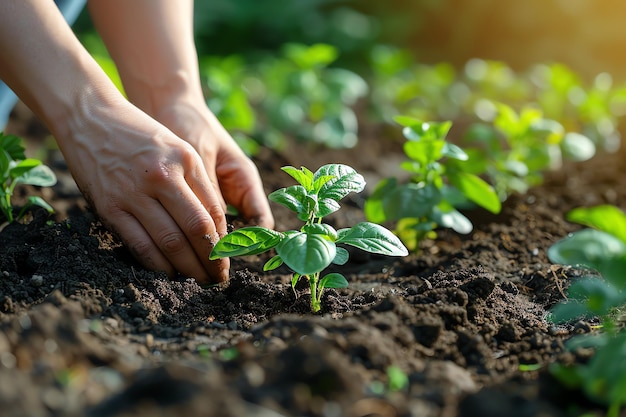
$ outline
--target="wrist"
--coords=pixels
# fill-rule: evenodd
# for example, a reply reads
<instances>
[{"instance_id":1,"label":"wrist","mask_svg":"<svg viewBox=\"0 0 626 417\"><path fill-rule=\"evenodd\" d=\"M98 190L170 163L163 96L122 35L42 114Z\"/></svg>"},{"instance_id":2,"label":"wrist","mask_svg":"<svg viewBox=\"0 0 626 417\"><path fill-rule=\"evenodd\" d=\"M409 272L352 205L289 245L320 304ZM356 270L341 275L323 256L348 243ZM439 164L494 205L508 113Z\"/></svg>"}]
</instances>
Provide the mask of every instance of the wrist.
<instances>
[{"instance_id":1,"label":"wrist","mask_svg":"<svg viewBox=\"0 0 626 417\"><path fill-rule=\"evenodd\" d=\"M159 115L181 105L192 106L197 106L205 103L198 75L182 71L175 71L159 79L133 78L126 77L124 80L124 86L128 99L135 105L146 113L158 120Z\"/></svg>"},{"instance_id":2,"label":"wrist","mask_svg":"<svg viewBox=\"0 0 626 417\"><path fill-rule=\"evenodd\" d=\"M77 79L73 86L53 99L40 106L40 115L61 146L67 140L73 136L73 132L91 129L88 125L98 118L100 114L108 108L118 108L121 103L128 103L117 89L104 73L100 74L100 68L94 63L97 66L90 71L77 71Z\"/></svg>"}]
</instances>

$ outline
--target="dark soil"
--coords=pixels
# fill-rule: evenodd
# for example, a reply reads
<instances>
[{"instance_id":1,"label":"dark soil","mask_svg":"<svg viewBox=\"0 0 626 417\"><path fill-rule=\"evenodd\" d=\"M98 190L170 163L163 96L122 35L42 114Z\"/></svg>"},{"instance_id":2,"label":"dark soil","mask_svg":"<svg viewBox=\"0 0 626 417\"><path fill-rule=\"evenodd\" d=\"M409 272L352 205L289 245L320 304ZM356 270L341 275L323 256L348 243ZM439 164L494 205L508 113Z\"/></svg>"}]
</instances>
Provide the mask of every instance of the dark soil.
<instances>
[{"instance_id":1,"label":"dark soil","mask_svg":"<svg viewBox=\"0 0 626 417\"><path fill-rule=\"evenodd\" d=\"M10 224L0 234L0 414L4 416L169 416L192 415L228 417L320 416L335 417L569 416L588 411L600 413L601 407L585 402L581 394L564 391L550 376L547 366L556 361L585 361L587 352L566 353L563 343L574 334L589 331L589 323L581 322L558 328L545 320L548 309L561 299L570 279L579 275L576 270L550 264L545 253L550 245L579 227L563 220L570 208L606 203L626 207L626 179L622 154L600 155L586 163L568 164L561 171L548 174L545 184L522 196L511 196L499 216L470 211L476 230L466 237L442 230L437 240L424 243L419 253L400 259L354 254L343 270L351 285L348 289L326 291L321 315L310 314L306 286L291 289L289 272L262 273L265 255L233 260L230 284L204 288L188 277L172 280L141 268L123 247L91 216L65 169L62 158L53 149L44 154L60 176L60 184L51 190L20 189L22 193L40 193L57 208L56 218L36 210L26 224ZM355 167L373 185L382 177L393 174L401 154L379 128L367 130L356 149L339 151L315 149L302 145L279 154L266 150L256 159L268 192L293 183L278 167L287 164L315 169L324 163L341 162ZM6 131L28 137L32 156L48 145L47 132L21 107ZM365 195L349 197L331 221L338 227L347 227L362 219L361 206ZM393 390L388 381L389 367L399 368L408 378L408 385ZM278 231L296 226L282 208L274 205ZM532 370L521 371L520 365L533 365Z\"/></svg>"}]
</instances>

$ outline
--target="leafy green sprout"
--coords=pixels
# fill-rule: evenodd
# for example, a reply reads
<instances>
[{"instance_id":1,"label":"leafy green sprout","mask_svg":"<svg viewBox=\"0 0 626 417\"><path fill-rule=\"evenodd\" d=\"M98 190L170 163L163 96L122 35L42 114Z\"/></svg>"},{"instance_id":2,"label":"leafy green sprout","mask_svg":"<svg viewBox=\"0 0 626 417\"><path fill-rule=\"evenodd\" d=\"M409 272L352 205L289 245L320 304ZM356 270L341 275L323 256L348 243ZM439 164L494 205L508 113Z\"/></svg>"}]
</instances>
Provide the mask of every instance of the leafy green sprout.
<instances>
[{"instance_id":1,"label":"leafy green sprout","mask_svg":"<svg viewBox=\"0 0 626 417\"><path fill-rule=\"evenodd\" d=\"M584 135L574 132L567 132L562 124L555 120L545 118L541 110L531 106L527 106L518 111L506 104L494 102L488 102L492 112L489 123L473 123L463 135L463 140L473 146L466 150L476 169L475 173L482 175L495 189L502 202L514 193L524 194L530 188L543 182L544 173L549 170L555 170L561 168L564 160L584 161L594 156L596 148L591 139Z\"/></svg>"},{"instance_id":2,"label":"leafy green sprout","mask_svg":"<svg viewBox=\"0 0 626 417\"><path fill-rule=\"evenodd\" d=\"M52 171L39 160L25 157L25 148L22 146L20 138L14 135L6 135L0 131L0 179L1 183L0 194L0 209L5 220L11 223L15 218L11 201L15 188L19 184L23 184L46 187L56 184L56 176ZM27 202L18 213L17 218L21 218L31 206L40 206L52 213L53 208L40 197L36 196L30 196Z\"/></svg>"},{"instance_id":3,"label":"leafy green sprout","mask_svg":"<svg viewBox=\"0 0 626 417\"><path fill-rule=\"evenodd\" d=\"M398 116L394 119L403 127L403 135L408 140L404 144L404 151L408 159L402 162L400 166L409 174L408 181L401 182L395 178L387 178L378 183L374 191L365 203L365 213L369 221L377 223L396 221L396 232L412 250L417 250L419 241L433 236L437 227L446 227L463 234L471 233L473 226L471 221L457 209L475 204L497 214L501 208L501 201L492 186L475 174L478 169L464 150L445 139L452 126L451 122L426 122L410 117Z\"/></svg>"},{"instance_id":4,"label":"leafy green sprout","mask_svg":"<svg viewBox=\"0 0 626 417\"><path fill-rule=\"evenodd\" d=\"M369 222L361 222L349 228L337 230L321 220L340 209L339 201L352 192L361 192L365 186L365 179L351 167L341 164L329 164L321 167L314 173L305 167L298 169L287 165L281 169L295 179L299 184L277 190L269 194L269 199L290 209L304 224L300 229L281 232L258 226L245 227L231 232L218 241L211 253L210 259L260 254L275 248L276 255L267 261L263 267L264 271L271 271L284 264L293 271L292 289L302 277L309 281L311 296L311 311L320 312L322 295L325 288L345 288L349 284L342 274L333 272L322 276L322 271L332 264L343 265L349 260L349 253L343 245L352 246L373 253L391 256L404 256L409 253L400 240L391 232L382 226Z\"/></svg>"},{"instance_id":5,"label":"leafy green sprout","mask_svg":"<svg viewBox=\"0 0 626 417\"><path fill-rule=\"evenodd\" d=\"M551 320L558 323L571 321L580 318L599 318L602 324L596 327L602 332L575 336L567 342L567 348L574 350L581 347L595 349L594 355L587 363L568 366L556 363L550 367L552 373L568 387L581 389L592 400L608 406L608 417L618 417L621 408L626 404L626 335L619 323L618 316L626 305L626 225L626 216L619 208L609 205L602 205L594 207L574 209L567 214L567 219L590 227L578 231L551 246L548 251L548 256L553 263L577 266L589 269L588 273L571 284L567 290L567 300L556 305L551 311Z\"/></svg>"},{"instance_id":6,"label":"leafy green sprout","mask_svg":"<svg viewBox=\"0 0 626 417\"><path fill-rule=\"evenodd\" d=\"M376 395L383 395L387 393L399 392L406 389L410 385L409 377L401 368L395 365L391 365L386 368L387 384L386 384L379 380L374 381L370 384L369 388L372 393Z\"/></svg>"}]
</instances>

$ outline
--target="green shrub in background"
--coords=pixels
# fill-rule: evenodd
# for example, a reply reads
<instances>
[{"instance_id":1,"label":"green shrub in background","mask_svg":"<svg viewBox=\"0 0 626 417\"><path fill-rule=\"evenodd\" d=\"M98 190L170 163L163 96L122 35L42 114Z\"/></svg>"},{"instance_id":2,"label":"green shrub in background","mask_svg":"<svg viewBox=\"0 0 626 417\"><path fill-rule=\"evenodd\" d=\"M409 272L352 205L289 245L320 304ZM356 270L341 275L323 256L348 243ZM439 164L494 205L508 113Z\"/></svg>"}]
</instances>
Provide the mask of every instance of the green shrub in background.
<instances>
[{"instance_id":1,"label":"green shrub in background","mask_svg":"<svg viewBox=\"0 0 626 417\"><path fill-rule=\"evenodd\" d=\"M402 183L395 178L389 178L380 182L366 202L364 211L369 221L380 223L392 221L397 222L395 232L410 250L417 250L419 242L427 238L435 238L435 228L446 227L464 234L470 233L473 228L471 221L456 208L474 204L482 207L493 213L498 213L501 208L500 199L492 187L472 171L478 171L466 152L445 139L453 123L423 122L413 118L400 116L395 119L403 126L403 133L407 141L404 145L404 151L408 159L400 166L410 174L408 182Z\"/></svg>"},{"instance_id":2,"label":"green shrub in background","mask_svg":"<svg viewBox=\"0 0 626 417\"><path fill-rule=\"evenodd\" d=\"M577 132L591 139L597 148L614 152L620 145L620 134L618 128L618 119L626 113L626 85L613 85L612 77L605 73L598 74L591 83L585 83L571 69L561 64L537 64L524 73L517 73L503 62L475 59L469 60L461 71L447 63L429 64L418 63L409 51L390 46L380 45L372 49L370 56L372 75L366 78L370 80L371 96L370 106L373 114L389 123L394 115L404 114L423 120L451 120L492 124L499 113L499 103L503 103L518 112L528 108L539 110L545 119L552 120L561 124L566 132Z\"/></svg>"},{"instance_id":3,"label":"green shrub in background","mask_svg":"<svg viewBox=\"0 0 626 417\"><path fill-rule=\"evenodd\" d=\"M502 202L513 193L525 194L529 188L543 183L544 172L561 168L564 159L583 161L593 157L596 151L595 144L587 137L577 132L567 132L561 123L544 117L541 110L535 107L524 107L518 112L508 105L501 103L492 103L492 123L473 123L462 136L463 143L471 147L468 151L475 166L481 168L473 173L483 175L495 188Z\"/></svg>"},{"instance_id":4,"label":"green shrub in background","mask_svg":"<svg viewBox=\"0 0 626 417\"><path fill-rule=\"evenodd\" d=\"M358 126L357 117L353 108L359 100L368 93L368 84L355 72L342 68L329 67L339 56L339 50L332 45L318 44L308 46L290 43L285 45L279 57L267 57L253 64L245 63L242 57L238 56L204 58L201 62L201 71L206 81L209 106L228 130L232 132L242 147L250 154L254 153L258 143L278 150L283 147L288 137L304 142L315 142L332 148L353 147L357 142Z\"/></svg>"},{"instance_id":5,"label":"green shrub in background","mask_svg":"<svg viewBox=\"0 0 626 417\"><path fill-rule=\"evenodd\" d=\"M14 135L6 135L0 132L0 212L4 221L12 222L15 218L11 201L15 188L19 184L33 185L45 187L54 185L56 182L56 176L50 169L39 160L25 157L24 151L25 151L20 138ZM40 206L52 213L53 208L40 197L36 196L30 196L17 215L18 219L22 217L28 209L33 206Z\"/></svg>"},{"instance_id":6,"label":"green shrub in background","mask_svg":"<svg viewBox=\"0 0 626 417\"><path fill-rule=\"evenodd\" d=\"M300 43L310 45L318 43L332 44L340 51L345 60L341 65L349 67L359 61L363 62L367 52L380 36L380 19L359 9L360 3L341 0L309 0L299 1L267 0L260 2L253 0L218 0L214 1L195 2L195 32L197 48L200 56L227 56L235 54L244 56L248 58L279 50L287 43Z\"/></svg>"},{"instance_id":7,"label":"green shrub in background","mask_svg":"<svg viewBox=\"0 0 626 417\"><path fill-rule=\"evenodd\" d=\"M582 390L588 398L608 407L607 417L618 417L620 410L626 403L626 334L623 330L623 312L626 304L626 216L618 207L607 205L588 208L579 208L567 213L568 220L589 226L554 244L548 251L549 258L554 263L588 268L588 272L569 286L567 290L567 299L556 305L551 312L551 319L555 322L560 323L582 318L600 318L599 332L574 336L566 344L567 349L591 348L596 351L587 363L578 363L573 365L553 364L550 369L555 376L566 386Z\"/></svg>"}]
</instances>

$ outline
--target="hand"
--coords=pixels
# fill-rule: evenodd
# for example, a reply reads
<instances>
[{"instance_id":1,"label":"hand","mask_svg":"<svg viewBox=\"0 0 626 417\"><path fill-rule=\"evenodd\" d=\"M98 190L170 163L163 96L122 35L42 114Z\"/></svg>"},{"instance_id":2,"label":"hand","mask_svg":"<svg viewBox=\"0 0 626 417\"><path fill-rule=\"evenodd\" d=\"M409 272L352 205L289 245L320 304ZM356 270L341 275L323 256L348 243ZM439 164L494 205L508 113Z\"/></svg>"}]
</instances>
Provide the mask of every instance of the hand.
<instances>
[{"instance_id":1,"label":"hand","mask_svg":"<svg viewBox=\"0 0 626 417\"><path fill-rule=\"evenodd\" d=\"M215 190L221 198L223 208L226 209L226 203L233 205L250 223L270 228L274 228L274 221L258 170L254 164L243 152L207 107L203 100L199 100L195 103L184 102L180 100L162 108L154 115L156 119L192 145L200 155L207 173L213 184Z\"/></svg>"},{"instance_id":2,"label":"hand","mask_svg":"<svg viewBox=\"0 0 626 417\"><path fill-rule=\"evenodd\" d=\"M194 148L131 104L122 99L102 102L91 108L68 132L72 137L62 142L72 144L61 148L71 171L79 187L104 223L119 235L136 258L148 268L165 271L170 277L177 271L202 283L228 280L229 260L209 261L208 257L213 245L227 230L221 194L208 174L207 168ZM217 177L227 177L233 171L242 175L230 161L241 162L236 158L219 160L224 168ZM207 152L205 159L213 165L218 158ZM231 155L233 151L229 149L222 154ZM247 202L248 198L240 197Z\"/></svg>"}]
</instances>

